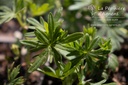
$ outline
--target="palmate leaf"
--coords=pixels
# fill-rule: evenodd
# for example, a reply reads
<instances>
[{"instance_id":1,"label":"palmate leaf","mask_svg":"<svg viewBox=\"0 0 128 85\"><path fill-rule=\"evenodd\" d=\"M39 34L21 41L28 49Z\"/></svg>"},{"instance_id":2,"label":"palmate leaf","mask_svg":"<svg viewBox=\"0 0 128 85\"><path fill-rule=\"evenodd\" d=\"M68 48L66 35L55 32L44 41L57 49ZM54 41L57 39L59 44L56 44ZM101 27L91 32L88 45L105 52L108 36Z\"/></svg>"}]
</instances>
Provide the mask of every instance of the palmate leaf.
<instances>
[{"instance_id":1,"label":"palmate leaf","mask_svg":"<svg viewBox=\"0 0 128 85\"><path fill-rule=\"evenodd\" d=\"M27 21L32 25L34 26L29 26L29 28L33 29L37 28L43 31L46 31L43 24L38 22L36 19L32 18L28 18Z\"/></svg>"},{"instance_id":2,"label":"palmate leaf","mask_svg":"<svg viewBox=\"0 0 128 85\"><path fill-rule=\"evenodd\" d=\"M3 22L8 22L9 21L15 17L15 12L11 9L5 6L1 6L0 9L1 10L0 15L0 24L5 23Z\"/></svg>"},{"instance_id":3,"label":"palmate leaf","mask_svg":"<svg viewBox=\"0 0 128 85\"><path fill-rule=\"evenodd\" d=\"M120 49L121 47L120 43L123 43L124 42L124 38L128 36L123 32L119 29L125 27L122 25L123 23L120 25L122 26L114 26L116 27L106 26L110 23L111 25L111 22L106 23L102 22L97 22L96 20L93 21L98 23L96 24L101 24L101 23L104 25L101 25L101 27L98 32L97 35L101 36L105 36L104 37L109 39L110 38L111 38L112 46L112 51ZM119 17L117 16L110 16L110 18L115 17ZM123 22L122 20L118 21L118 22L122 21Z\"/></svg>"},{"instance_id":4,"label":"palmate leaf","mask_svg":"<svg viewBox=\"0 0 128 85\"><path fill-rule=\"evenodd\" d=\"M47 3L45 3L40 6L39 6L36 4L31 2L30 4L30 8L32 16L38 16L44 14L49 11L49 10L53 8L53 6L52 6Z\"/></svg>"},{"instance_id":5,"label":"palmate leaf","mask_svg":"<svg viewBox=\"0 0 128 85\"><path fill-rule=\"evenodd\" d=\"M15 18L19 19L16 17L20 17L18 15L19 13L23 14L21 13L25 7L25 2L22 0L13 0L14 2L13 8L12 9L6 6L0 6L0 24L5 23L3 22L7 22L14 18Z\"/></svg>"}]
</instances>

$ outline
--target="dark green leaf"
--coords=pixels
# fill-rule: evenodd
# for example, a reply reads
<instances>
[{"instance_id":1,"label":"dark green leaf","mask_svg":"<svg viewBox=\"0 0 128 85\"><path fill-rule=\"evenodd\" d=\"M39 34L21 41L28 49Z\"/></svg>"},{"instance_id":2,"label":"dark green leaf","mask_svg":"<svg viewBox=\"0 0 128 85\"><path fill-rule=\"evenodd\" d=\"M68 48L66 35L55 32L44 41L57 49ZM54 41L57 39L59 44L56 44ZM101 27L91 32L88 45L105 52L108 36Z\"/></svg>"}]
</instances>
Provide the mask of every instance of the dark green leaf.
<instances>
[{"instance_id":1,"label":"dark green leaf","mask_svg":"<svg viewBox=\"0 0 128 85\"><path fill-rule=\"evenodd\" d=\"M35 36L35 33L33 32L27 32L29 33L25 33L26 38L27 37L30 37Z\"/></svg>"},{"instance_id":2,"label":"dark green leaf","mask_svg":"<svg viewBox=\"0 0 128 85\"><path fill-rule=\"evenodd\" d=\"M54 54L54 59L57 66L61 68L60 66L60 62L62 62L62 57L55 48L52 48L52 50Z\"/></svg>"},{"instance_id":3,"label":"dark green leaf","mask_svg":"<svg viewBox=\"0 0 128 85\"><path fill-rule=\"evenodd\" d=\"M97 50L95 50L91 52L92 54L97 55L105 55L109 53L111 51L107 49L108 50L99 49Z\"/></svg>"},{"instance_id":4,"label":"dark green leaf","mask_svg":"<svg viewBox=\"0 0 128 85\"><path fill-rule=\"evenodd\" d=\"M39 41L29 40L24 40L19 42L21 42L21 43L27 46L34 47L38 46L36 45L41 45L37 42Z\"/></svg>"},{"instance_id":5,"label":"dark green leaf","mask_svg":"<svg viewBox=\"0 0 128 85\"><path fill-rule=\"evenodd\" d=\"M60 30L60 26L59 26L55 29L53 37L53 40L57 40L57 38L61 35Z\"/></svg>"},{"instance_id":6,"label":"dark green leaf","mask_svg":"<svg viewBox=\"0 0 128 85\"><path fill-rule=\"evenodd\" d=\"M45 68L44 66L42 70L40 69L37 70L43 73L52 77L58 78L54 69L48 66L45 66Z\"/></svg>"},{"instance_id":7,"label":"dark green leaf","mask_svg":"<svg viewBox=\"0 0 128 85\"><path fill-rule=\"evenodd\" d=\"M86 32L85 39L86 39L85 44L85 50L87 50L89 46L90 42L90 37Z\"/></svg>"},{"instance_id":8,"label":"dark green leaf","mask_svg":"<svg viewBox=\"0 0 128 85\"><path fill-rule=\"evenodd\" d=\"M68 71L71 67L71 62L69 61L65 66L63 71L64 73Z\"/></svg>"},{"instance_id":9,"label":"dark green leaf","mask_svg":"<svg viewBox=\"0 0 128 85\"><path fill-rule=\"evenodd\" d=\"M23 77L19 77L15 79L8 83L7 85L21 85L25 82L24 81Z\"/></svg>"},{"instance_id":10,"label":"dark green leaf","mask_svg":"<svg viewBox=\"0 0 128 85\"><path fill-rule=\"evenodd\" d=\"M64 39L64 43L67 43L72 42L76 40L77 40L83 36L83 33L79 32L77 32L72 34L71 34Z\"/></svg>"},{"instance_id":11,"label":"dark green leaf","mask_svg":"<svg viewBox=\"0 0 128 85\"><path fill-rule=\"evenodd\" d=\"M44 20L41 16L40 18L40 22L44 27Z\"/></svg>"},{"instance_id":12,"label":"dark green leaf","mask_svg":"<svg viewBox=\"0 0 128 85\"><path fill-rule=\"evenodd\" d=\"M35 60L31 65L28 70L29 74L30 73L38 69L36 68L39 68L39 66L44 64L47 60L47 56L48 58L47 53L45 50L43 53L42 53L38 56L37 56Z\"/></svg>"},{"instance_id":13,"label":"dark green leaf","mask_svg":"<svg viewBox=\"0 0 128 85\"><path fill-rule=\"evenodd\" d=\"M96 38L92 40L91 44L89 46L88 50L90 50L98 46L98 41L99 43L100 39L101 38L97 37Z\"/></svg>"},{"instance_id":14,"label":"dark green leaf","mask_svg":"<svg viewBox=\"0 0 128 85\"><path fill-rule=\"evenodd\" d=\"M51 39L53 34L54 28L54 21L52 13L51 12L48 16L48 28L50 37Z\"/></svg>"},{"instance_id":15,"label":"dark green leaf","mask_svg":"<svg viewBox=\"0 0 128 85\"><path fill-rule=\"evenodd\" d=\"M25 1L23 0L15 0L15 3L16 7L15 5L16 10L15 11L16 13L22 10L25 6Z\"/></svg>"},{"instance_id":16,"label":"dark green leaf","mask_svg":"<svg viewBox=\"0 0 128 85\"><path fill-rule=\"evenodd\" d=\"M81 63L82 62L78 61L75 66L74 66L69 70L63 74L63 78L67 77L68 76L73 73L74 73L74 71L78 68Z\"/></svg>"},{"instance_id":17,"label":"dark green leaf","mask_svg":"<svg viewBox=\"0 0 128 85\"><path fill-rule=\"evenodd\" d=\"M19 66L18 66L14 68L9 75L9 81L10 81L14 80L17 75L19 74L19 70L20 70Z\"/></svg>"},{"instance_id":18,"label":"dark green leaf","mask_svg":"<svg viewBox=\"0 0 128 85\"><path fill-rule=\"evenodd\" d=\"M65 56L79 56L80 55L79 51L75 50L74 51L70 51L70 53Z\"/></svg>"},{"instance_id":19,"label":"dark green leaf","mask_svg":"<svg viewBox=\"0 0 128 85\"><path fill-rule=\"evenodd\" d=\"M39 50L47 48L47 45L42 45L38 46L37 44L37 47L29 49L31 50L29 51L36 52L34 51L39 51Z\"/></svg>"},{"instance_id":20,"label":"dark green leaf","mask_svg":"<svg viewBox=\"0 0 128 85\"><path fill-rule=\"evenodd\" d=\"M83 59L83 56L80 56L76 57L76 58L71 60L72 66L71 67L75 66L75 65Z\"/></svg>"},{"instance_id":21,"label":"dark green leaf","mask_svg":"<svg viewBox=\"0 0 128 85\"><path fill-rule=\"evenodd\" d=\"M45 44L48 44L49 43L48 38L45 32L40 31L42 30L36 29L35 33L36 37L40 40L39 41Z\"/></svg>"}]
</instances>

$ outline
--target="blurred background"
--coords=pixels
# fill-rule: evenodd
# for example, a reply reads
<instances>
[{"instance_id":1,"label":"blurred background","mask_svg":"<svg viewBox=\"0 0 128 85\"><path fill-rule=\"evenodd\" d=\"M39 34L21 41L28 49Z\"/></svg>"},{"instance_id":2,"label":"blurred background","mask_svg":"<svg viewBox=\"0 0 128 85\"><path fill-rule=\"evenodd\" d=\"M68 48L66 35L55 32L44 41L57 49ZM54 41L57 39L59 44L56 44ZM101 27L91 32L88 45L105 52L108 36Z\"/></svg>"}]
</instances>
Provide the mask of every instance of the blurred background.
<instances>
[{"instance_id":1,"label":"blurred background","mask_svg":"<svg viewBox=\"0 0 128 85\"><path fill-rule=\"evenodd\" d=\"M36 71L32 73L28 76L28 74L26 74L27 66L29 63L31 59L32 61L31 57L36 55L38 53L31 53L23 46L19 43L20 40L24 38L26 32L30 32L33 30L29 29L28 29L30 25L27 23L26 19L32 17L38 20L41 15L47 22L47 16L49 12L55 13L56 12L58 8L62 7L63 8L61 20L63 20L62 28L69 31L69 33L72 33L78 31L82 31L83 26L87 27L87 28L92 26L96 27L98 32L97 35L106 38L111 38L112 44L112 53L116 56L118 60L118 64L119 64L115 71L111 72L111 68L110 70L110 74L108 82L112 81L116 82L120 85L128 85L128 0L0 0L0 85L4 85L4 83L8 81L7 74L7 68L10 67L13 62L15 62L13 66L21 65L20 74L17 76L23 76L26 78L25 85L61 85L61 81L59 80L40 73ZM113 8L114 9L109 9L109 7Z\"/></svg>"}]
</instances>

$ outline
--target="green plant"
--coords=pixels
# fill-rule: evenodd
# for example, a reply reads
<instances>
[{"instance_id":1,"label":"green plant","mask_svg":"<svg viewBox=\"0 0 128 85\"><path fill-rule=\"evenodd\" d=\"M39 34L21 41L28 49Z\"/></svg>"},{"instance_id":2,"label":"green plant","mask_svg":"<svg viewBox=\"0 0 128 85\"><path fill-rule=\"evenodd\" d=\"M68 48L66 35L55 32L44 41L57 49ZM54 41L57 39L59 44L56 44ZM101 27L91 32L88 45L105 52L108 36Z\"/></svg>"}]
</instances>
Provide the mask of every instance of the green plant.
<instances>
[{"instance_id":1,"label":"green plant","mask_svg":"<svg viewBox=\"0 0 128 85\"><path fill-rule=\"evenodd\" d=\"M69 24L65 26L65 24L63 27L71 32L77 31L81 31L81 25L90 26L95 26L98 30L97 35L102 37L103 35L106 38L111 39L112 45L112 49L113 51L118 50L121 48L121 43L125 42L124 41L124 38L127 38L127 32L126 28L127 28L126 14L125 10L108 10L104 8L107 7L107 6L111 8L116 7L121 7L126 8L124 4L125 3L118 3L121 1L117 1L117 3L113 4L112 5L111 0L97 0L99 1L91 0L75 0L69 1L65 0L65 4L62 5L65 7L65 10L69 10L70 11L66 12L64 18L66 22L64 23ZM110 13L109 16L104 16L104 14L108 14L106 13ZM118 16L113 15L112 13L118 13ZM114 26L109 26L109 25L113 25ZM99 8L103 8L102 10ZM67 4L68 2L68 6Z\"/></svg>"},{"instance_id":2,"label":"green plant","mask_svg":"<svg viewBox=\"0 0 128 85\"><path fill-rule=\"evenodd\" d=\"M13 66L10 68L8 68L8 80L7 84L4 85L20 85L24 83L24 80L22 76L18 77L17 78L18 75L20 70L20 66L18 66L13 68Z\"/></svg>"},{"instance_id":3,"label":"green plant","mask_svg":"<svg viewBox=\"0 0 128 85\"><path fill-rule=\"evenodd\" d=\"M66 85L72 85L75 80L78 79L78 84L81 85L101 85L106 82L106 81L108 77L106 70L108 67L107 63L108 57L108 55L111 51L111 43L110 39L107 40L100 37L96 36L96 29L92 27L88 28L83 27L83 32L77 32L70 34L66 31L61 28L62 21L58 19L61 17L61 13L60 15L62 9L61 9L53 16L51 12L48 16L48 22L44 21L44 19L40 17L40 22L32 18L28 19L28 22L33 26L29 27L35 31L33 32L26 33L26 39L21 41L21 43L25 45L30 51L41 51L41 53L35 57L34 56L35 61L31 63L29 68L28 71L30 73L36 70L37 70L45 74L55 78L61 79L63 83L61 84ZM56 67L54 68L45 65L46 62L51 63L51 62L55 62ZM44 65L44 68L40 68L41 65ZM95 80L99 81L101 82L96 83ZM63 58L67 60L63 62ZM96 76L100 76L99 77L95 79ZM113 64L114 68L115 68L116 64L115 67Z\"/></svg>"},{"instance_id":4,"label":"green plant","mask_svg":"<svg viewBox=\"0 0 128 85\"><path fill-rule=\"evenodd\" d=\"M0 20L1 18L0 23L1 24L7 22L13 19L13 18L17 19L21 27L26 29L28 28L28 24L27 24L26 20L28 17L32 17L42 15L44 14L52 8L54 7L52 6L51 6L47 3L45 3L40 6L39 6L31 0L12 0L13 2L12 7L4 6L0 6L0 11L1 9L0 16Z\"/></svg>"},{"instance_id":5,"label":"green plant","mask_svg":"<svg viewBox=\"0 0 128 85\"><path fill-rule=\"evenodd\" d=\"M106 38L111 38L112 45L112 49L113 51L118 50L121 48L121 43L125 42L124 41L124 38L127 38L126 32L125 32L126 30L125 29L126 21L126 16L122 14L124 14L124 10L118 10L120 11L112 10L103 11L103 15L102 12L95 12L95 11L94 9L95 15L92 15L93 19L92 17L93 21L93 24L97 26L96 27L100 28L97 34L97 35L102 36L104 36ZM118 13L118 15L112 15L109 13ZM109 7L113 8L111 7L116 7L119 5L113 5ZM108 12L108 16L107 14ZM125 30L123 31L121 30Z\"/></svg>"}]
</instances>

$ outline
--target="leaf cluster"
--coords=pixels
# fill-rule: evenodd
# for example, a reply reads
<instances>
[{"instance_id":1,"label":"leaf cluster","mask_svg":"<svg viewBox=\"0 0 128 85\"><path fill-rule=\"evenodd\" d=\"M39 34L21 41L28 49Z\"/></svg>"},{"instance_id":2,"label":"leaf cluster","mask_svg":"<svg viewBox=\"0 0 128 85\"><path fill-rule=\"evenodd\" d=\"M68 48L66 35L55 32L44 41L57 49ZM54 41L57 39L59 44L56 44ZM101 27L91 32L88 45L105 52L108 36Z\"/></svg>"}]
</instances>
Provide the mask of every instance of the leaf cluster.
<instances>
[{"instance_id":1,"label":"leaf cluster","mask_svg":"<svg viewBox=\"0 0 128 85\"><path fill-rule=\"evenodd\" d=\"M62 21L58 19L60 18L62 9L59 10L59 12L58 10L54 16L51 12L48 16L48 22L44 21L44 19L42 18L40 18L40 22L32 18L28 19L28 22L33 26L30 26L30 29L32 29L35 31L26 34L26 39L21 41L22 45L23 44L32 51L37 51L41 50L41 52L37 57L36 55L35 60L34 62L30 64L30 66L28 70L30 73L36 70L53 77L58 78L65 82L66 81L68 81L69 77L73 76L76 73L79 80L79 84L82 85L86 84L85 79L87 75L92 76L96 76L97 74L96 70L101 69L99 70L102 74L105 68L107 59L107 55L110 53L111 49L111 42L110 40L106 40L100 37L97 37L96 34L96 29L92 27L91 28L87 28L83 27L83 32L77 32L70 34L66 31L61 28ZM50 63L54 61L57 67L55 69L49 66L45 66L44 63L49 62ZM68 61L66 62L67 63L63 62L62 58L64 58ZM44 65L44 67L42 68L44 69L39 68L41 65ZM70 82L71 83L73 83L74 80Z\"/></svg>"}]
</instances>

